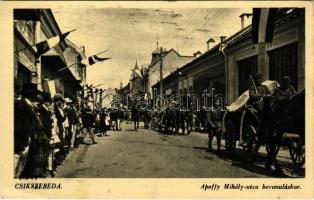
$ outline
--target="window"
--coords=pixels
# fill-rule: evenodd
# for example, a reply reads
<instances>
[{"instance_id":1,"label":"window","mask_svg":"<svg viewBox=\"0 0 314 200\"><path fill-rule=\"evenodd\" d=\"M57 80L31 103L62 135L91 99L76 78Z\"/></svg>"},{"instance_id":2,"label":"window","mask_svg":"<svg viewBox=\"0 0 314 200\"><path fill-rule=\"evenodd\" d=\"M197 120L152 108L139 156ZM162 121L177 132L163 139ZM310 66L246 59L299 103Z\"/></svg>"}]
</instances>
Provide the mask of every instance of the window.
<instances>
[{"instance_id":1,"label":"window","mask_svg":"<svg viewBox=\"0 0 314 200\"><path fill-rule=\"evenodd\" d=\"M181 90L182 88L182 81L179 81L178 85L178 89Z\"/></svg>"},{"instance_id":2,"label":"window","mask_svg":"<svg viewBox=\"0 0 314 200\"><path fill-rule=\"evenodd\" d=\"M29 70L23 65L19 62L18 63L18 67L17 78L15 88L16 86L19 90L20 89L22 88L24 84L32 82L31 81L31 71Z\"/></svg>"},{"instance_id":3,"label":"window","mask_svg":"<svg viewBox=\"0 0 314 200\"><path fill-rule=\"evenodd\" d=\"M258 62L257 56L253 56L253 57L248 58L238 61L238 75L239 91L239 95L240 95L249 88L249 77L250 75L254 76L257 72Z\"/></svg>"},{"instance_id":4,"label":"window","mask_svg":"<svg viewBox=\"0 0 314 200\"><path fill-rule=\"evenodd\" d=\"M188 82L190 88L191 87L193 86L193 77L192 76L188 78L188 79L189 84Z\"/></svg>"},{"instance_id":5,"label":"window","mask_svg":"<svg viewBox=\"0 0 314 200\"><path fill-rule=\"evenodd\" d=\"M294 44L291 44L269 52L269 76L271 80L276 80L280 82L281 78L284 76L289 76L291 79L293 85L297 90L298 86L298 47L297 43L292 43Z\"/></svg>"},{"instance_id":6,"label":"window","mask_svg":"<svg viewBox=\"0 0 314 200\"><path fill-rule=\"evenodd\" d=\"M187 79L184 79L183 82L183 87L185 90L188 86L187 83Z\"/></svg>"}]
</instances>

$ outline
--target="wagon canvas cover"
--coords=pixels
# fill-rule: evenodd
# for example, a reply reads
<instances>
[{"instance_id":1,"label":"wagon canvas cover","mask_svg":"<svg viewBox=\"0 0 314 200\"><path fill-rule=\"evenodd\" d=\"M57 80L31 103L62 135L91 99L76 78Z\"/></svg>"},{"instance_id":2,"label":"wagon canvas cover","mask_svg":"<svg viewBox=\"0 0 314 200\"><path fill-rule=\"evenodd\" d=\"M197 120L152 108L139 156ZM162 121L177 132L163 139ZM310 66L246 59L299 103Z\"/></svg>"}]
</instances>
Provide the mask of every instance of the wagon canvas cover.
<instances>
[{"instance_id":1,"label":"wagon canvas cover","mask_svg":"<svg viewBox=\"0 0 314 200\"><path fill-rule=\"evenodd\" d=\"M227 111L231 112L235 112L236 111L246 104L249 99L249 90L247 90L239 96L230 106L226 106ZM277 81L267 80L261 84L267 86L271 93L272 96L274 93L274 91L279 85Z\"/></svg>"}]
</instances>

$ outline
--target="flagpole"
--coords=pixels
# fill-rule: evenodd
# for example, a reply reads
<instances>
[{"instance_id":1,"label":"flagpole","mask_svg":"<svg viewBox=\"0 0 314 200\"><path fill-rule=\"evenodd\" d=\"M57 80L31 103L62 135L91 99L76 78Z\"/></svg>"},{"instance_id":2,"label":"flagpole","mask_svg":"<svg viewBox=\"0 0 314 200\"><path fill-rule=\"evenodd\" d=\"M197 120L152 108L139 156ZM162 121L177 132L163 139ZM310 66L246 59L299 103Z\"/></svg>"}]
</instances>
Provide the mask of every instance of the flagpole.
<instances>
[{"instance_id":1,"label":"flagpole","mask_svg":"<svg viewBox=\"0 0 314 200\"><path fill-rule=\"evenodd\" d=\"M60 69L53 73L53 74L59 72L63 70L71 67L79 63L76 63L78 62L74 63L70 65Z\"/></svg>"},{"instance_id":2,"label":"flagpole","mask_svg":"<svg viewBox=\"0 0 314 200\"><path fill-rule=\"evenodd\" d=\"M94 55L98 55L108 51L110 49L106 49L106 50L100 52Z\"/></svg>"},{"instance_id":3,"label":"flagpole","mask_svg":"<svg viewBox=\"0 0 314 200\"><path fill-rule=\"evenodd\" d=\"M51 74L49 75L51 76L47 76L50 77L53 75L54 75L59 72L71 67L75 65L76 64L77 64L79 63L76 63L72 64L69 66L62 68ZM46 78L47 78L47 77L46 77Z\"/></svg>"}]
</instances>

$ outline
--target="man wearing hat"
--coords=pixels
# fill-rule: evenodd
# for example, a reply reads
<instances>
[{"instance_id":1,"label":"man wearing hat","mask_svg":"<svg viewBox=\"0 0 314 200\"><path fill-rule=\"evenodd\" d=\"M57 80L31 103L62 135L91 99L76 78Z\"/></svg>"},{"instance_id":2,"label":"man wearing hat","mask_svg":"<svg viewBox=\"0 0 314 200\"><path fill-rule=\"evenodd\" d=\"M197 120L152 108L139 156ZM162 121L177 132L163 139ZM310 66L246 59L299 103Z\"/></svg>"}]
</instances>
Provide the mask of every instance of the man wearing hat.
<instances>
[{"instance_id":1,"label":"man wearing hat","mask_svg":"<svg viewBox=\"0 0 314 200\"><path fill-rule=\"evenodd\" d=\"M65 105L64 110L68 120L68 125L69 125L67 137L67 143L70 148L73 148L74 146L75 139L76 135L76 129L78 121L78 116L74 107L75 104L74 103L71 99L67 98L65 98Z\"/></svg>"},{"instance_id":2,"label":"man wearing hat","mask_svg":"<svg viewBox=\"0 0 314 200\"><path fill-rule=\"evenodd\" d=\"M37 85L33 83L28 83L23 86L21 93L21 98L15 99L14 104L14 156L15 178L29 178L40 177L40 173L36 169L36 152L34 148L39 141L39 137L41 133L42 129L42 124L36 112L37 106L36 107L37 101L36 96L41 93L37 89Z\"/></svg>"},{"instance_id":3,"label":"man wearing hat","mask_svg":"<svg viewBox=\"0 0 314 200\"><path fill-rule=\"evenodd\" d=\"M40 105L38 111L39 109L40 118L43 124L43 144L42 142L44 152L46 157L45 157L49 174L52 178L54 176L53 172L52 161L52 149L50 145L50 141L52 137L53 120L52 117L51 109L52 101L49 93L45 92L43 92L43 93L37 96L39 100Z\"/></svg>"},{"instance_id":4,"label":"man wearing hat","mask_svg":"<svg viewBox=\"0 0 314 200\"><path fill-rule=\"evenodd\" d=\"M64 101L64 105L62 109L64 113L65 117L65 121L63 122L64 130L64 146L66 150L67 153L70 147L71 135L69 116L70 109L70 105L72 102L73 101L69 98L65 98Z\"/></svg>"},{"instance_id":5,"label":"man wearing hat","mask_svg":"<svg viewBox=\"0 0 314 200\"><path fill-rule=\"evenodd\" d=\"M249 87L249 92L250 100L251 104L253 104L258 101L263 97L271 95L270 94L270 92L267 86L263 85L262 86L263 79L263 75L261 74L257 74L254 76L254 80L250 88Z\"/></svg>"},{"instance_id":6,"label":"man wearing hat","mask_svg":"<svg viewBox=\"0 0 314 200\"><path fill-rule=\"evenodd\" d=\"M63 97L60 93L56 93L58 94L55 94L53 99L54 101L54 113L57 123L57 127L55 127L55 129L61 142L59 148L60 150L56 156L56 162L57 164L61 162L65 157L66 154L64 146L64 126L63 124L66 119L66 117L63 110L64 105L64 101Z\"/></svg>"}]
</instances>

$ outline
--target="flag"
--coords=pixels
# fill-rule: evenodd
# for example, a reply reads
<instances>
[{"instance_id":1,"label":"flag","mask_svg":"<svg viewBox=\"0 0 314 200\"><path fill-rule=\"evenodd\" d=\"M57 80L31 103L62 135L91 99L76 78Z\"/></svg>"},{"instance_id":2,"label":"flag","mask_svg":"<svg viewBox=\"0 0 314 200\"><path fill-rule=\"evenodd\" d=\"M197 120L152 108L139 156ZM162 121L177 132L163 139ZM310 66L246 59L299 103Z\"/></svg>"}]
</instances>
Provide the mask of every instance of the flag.
<instances>
[{"instance_id":1,"label":"flag","mask_svg":"<svg viewBox=\"0 0 314 200\"><path fill-rule=\"evenodd\" d=\"M262 42L272 42L275 18L276 18L277 8L253 8L252 28L252 36L253 42L254 44Z\"/></svg>"},{"instance_id":2,"label":"flag","mask_svg":"<svg viewBox=\"0 0 314 200\"><path fill-rule=\"evenodd\" d=\"M96 55L92 55L94 56L91 56L81 61L82 64L86 66L89 66L95 64L95 63L110 59L111 58L101 58Z\"/></svg>"},{"instance_id":3,"label":"flag","mask_svg":"<svg viewBox=\"0 0 314 200\"><path fill-rule=\"evenodd\" d=\"M143 79L143 77L140 71L138 70L140 69L132 69L135 74L142 79Z\"/></svg>"},{"instance_id":4,"label":"flag","mask_svg":"<svg viewBox=\"0 0 314 200\"><path fill-rule=\"evenodd\" d=\"M43 41L36 44L35 45L37 49L36 56L37 57L38 57L45 53L65 39L66 36L69 35L70 32L72 32L72 30L61 35L56 36L48 39L48 40Z\"/></svg>"},{"instance_id":5,"label":"flag","mask_svg":"<svg viewBox=\"0 0 314 200\"><path fill-rule=\"evenodd\" d=\"M49 91L52 97L56 94L56 91L55 82L56 81L52 80L47 82Z\"/></svg>"}]
</instances>

